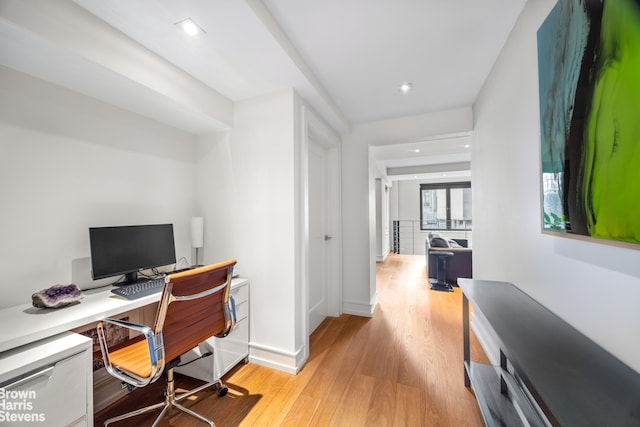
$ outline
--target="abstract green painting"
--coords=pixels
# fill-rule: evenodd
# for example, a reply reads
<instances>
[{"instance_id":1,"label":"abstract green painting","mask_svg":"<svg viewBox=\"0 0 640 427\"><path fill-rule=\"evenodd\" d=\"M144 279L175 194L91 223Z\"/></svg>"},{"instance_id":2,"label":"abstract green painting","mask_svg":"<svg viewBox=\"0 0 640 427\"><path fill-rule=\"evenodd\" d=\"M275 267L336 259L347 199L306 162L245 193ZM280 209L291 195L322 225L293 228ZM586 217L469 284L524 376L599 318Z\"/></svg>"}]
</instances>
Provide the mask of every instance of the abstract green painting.
<instances>
[{"instance_id":1,"label":"abstract green painting","mask_svg":"<svg viewBox=\"0 0 640 427\"><path fill-rule=\"evenodd\" d=\"M541 170L543 230L593 237L628 243L640 243L640 0L559 0L538 31L538 54L541 132Z\"/></svg>"}]
</instances>

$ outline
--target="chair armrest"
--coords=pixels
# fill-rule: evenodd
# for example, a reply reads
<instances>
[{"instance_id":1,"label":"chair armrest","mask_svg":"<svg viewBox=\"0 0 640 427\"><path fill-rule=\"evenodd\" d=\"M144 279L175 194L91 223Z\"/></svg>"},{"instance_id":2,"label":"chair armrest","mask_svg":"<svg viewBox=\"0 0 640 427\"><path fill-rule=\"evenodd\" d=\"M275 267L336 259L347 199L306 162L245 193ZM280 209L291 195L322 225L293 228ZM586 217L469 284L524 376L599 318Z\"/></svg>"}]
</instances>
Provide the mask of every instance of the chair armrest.
<instances>
[{"instance_id":1,"label":"chair armrest","mask_svg":"<svg viewBox=\"0 0 640 427\"><path fill-rule=\"evenodd\" d=\"M149 326L139 324L119 319L107 318L100 321L99 325L102 323L108 323L128 328L129 329L134 330L146 336L150 333L154 334Z\"/></svg>"},{"instance_id":2,"label":"chair armrest","mask_svg":"<svg viewBox=\"0 0 640 427\"><path fill-rule=\"evenodd\" d=\"M138 324L120 319L106 318L98 323L97 328L99 342L106 370L113 376L123 381L136 387L141 387L155 381L161 374L164 368L164 349L163 345L162 334L156 335L149 326ZM145 340L150 362L150 373L148 377L142 377L134 373L127 370L121 366L114 366L111 359L105 332L104 327L106 323L123 327L138 332L143 336Z\"/></svg>"}]
</instances>

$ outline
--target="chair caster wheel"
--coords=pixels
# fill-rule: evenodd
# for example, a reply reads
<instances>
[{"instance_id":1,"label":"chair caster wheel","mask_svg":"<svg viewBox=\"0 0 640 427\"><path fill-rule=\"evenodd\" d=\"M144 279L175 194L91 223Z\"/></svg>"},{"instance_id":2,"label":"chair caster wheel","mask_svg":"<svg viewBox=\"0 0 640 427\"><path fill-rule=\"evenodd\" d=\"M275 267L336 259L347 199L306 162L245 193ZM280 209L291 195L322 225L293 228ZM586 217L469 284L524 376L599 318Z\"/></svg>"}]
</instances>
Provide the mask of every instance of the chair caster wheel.
<instances>
[{"instance_id":1,"label":"chair caster wheel","mask_svg":"<svg viewBox=\"0 0 640 427\"><path fill-rule=\"evenodd\" d=\"M217 391L219 396L221 397L226 395L228 392L228 387L225 385L220 381L219 382L214 385L213 385L212 389L215 391Z\"/></svg>"},{"instance_id":2,"label":"chair caster wheel","mask_svg":"<svg viewBox=\"0 0 640 427\"><path fill-rule=\"evenodd\" d=\"M218 395L221 397L227 395L228 391L228 387L226 386L222 386L218 391Z\"/></svg>"}]
</instances>

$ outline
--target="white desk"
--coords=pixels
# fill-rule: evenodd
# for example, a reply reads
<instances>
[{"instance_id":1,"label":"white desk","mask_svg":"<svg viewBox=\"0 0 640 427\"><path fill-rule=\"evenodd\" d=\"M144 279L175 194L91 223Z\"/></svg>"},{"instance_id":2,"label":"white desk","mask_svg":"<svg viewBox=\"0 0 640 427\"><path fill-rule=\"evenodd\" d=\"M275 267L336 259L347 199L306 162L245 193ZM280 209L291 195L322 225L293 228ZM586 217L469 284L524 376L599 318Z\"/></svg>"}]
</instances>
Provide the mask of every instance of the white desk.
<instances>
[{"instance_id":1,"label":"white desk","mask_svg":"<svg viewBox=\"0 0 640 427\"><path fill-rule=\"evenodd\" d=\"M0 353L8 350L65 332L117 314L132 310L159 301L160 293L129 301L110 292L113 286L83 292L83 298L79 304L57 309L40 309L28 304L0 309L0 324L4 326L0 330Z\"/></svg>"},{"instance_id":2,"label":"white desk","mask_svg":"<svg viewBox=\"0 0 640 427\"><path fill-rule=\"evenodd\" d=\"M58 309L40 309L28 304L0 309L0 384L8 384L12 387L26 387L25 392L33 394L33 409L38 411L37 415L53 425L72 425L93 427L93 379L91 339L69 331L89 325L108 317L112 317L141 308L159 301L161 292L134 300L127 300L110 292L113 286L83 291L83 297L80 303ZM248 279L234 278L231 284L231 293L236 301L236 311L238 318L236 329L223 340L212 339L211 344L215 355L209 366L203 365L195 372L186 374L198 377L204 375L215 375L219 378L241 360L248 357L249 328L248 311ZM31 378L34 371L38 371L36 383ZM56 409L64 406L66 411Z\"/></svg>"},{"instance_id":3,"label":"white desk","mask_svg":"<svg viewBox=\"0 0 640 427\"><path fill-rule=\"evenodd\" d=\"M102 288L83 291L83 298L79 304L57 309L40 309L27 304L0 309L0 322L3 326L0 330L0 353L5 351L68 331L112 316L139 308L159 301L160 293L130 301L111 293L112 286ZM248 279L234 278L232 282L232 289L248 282Z\"/></svg>"}]
</instances>

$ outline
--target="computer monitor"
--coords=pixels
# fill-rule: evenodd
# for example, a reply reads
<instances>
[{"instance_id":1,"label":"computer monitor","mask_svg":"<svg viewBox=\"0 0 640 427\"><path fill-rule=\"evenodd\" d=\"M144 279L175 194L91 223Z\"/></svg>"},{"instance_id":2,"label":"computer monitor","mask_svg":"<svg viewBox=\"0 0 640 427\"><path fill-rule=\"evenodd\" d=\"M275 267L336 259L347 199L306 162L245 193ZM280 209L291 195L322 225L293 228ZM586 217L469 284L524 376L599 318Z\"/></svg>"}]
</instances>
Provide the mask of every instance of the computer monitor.
<instances>
[{"instance_id":1,"label":"computer monitor","mask_svg":"<svg viewBox=\"0 0 640 427\"><path fill-rule=\"evenodd\" d=\"M138 271L176 263L173 224L156 224L149 225L94 227L89 228L92 274L93 280L121 275L125 275L124 285L136 282Z\"/></svg>"}]
</instances>

